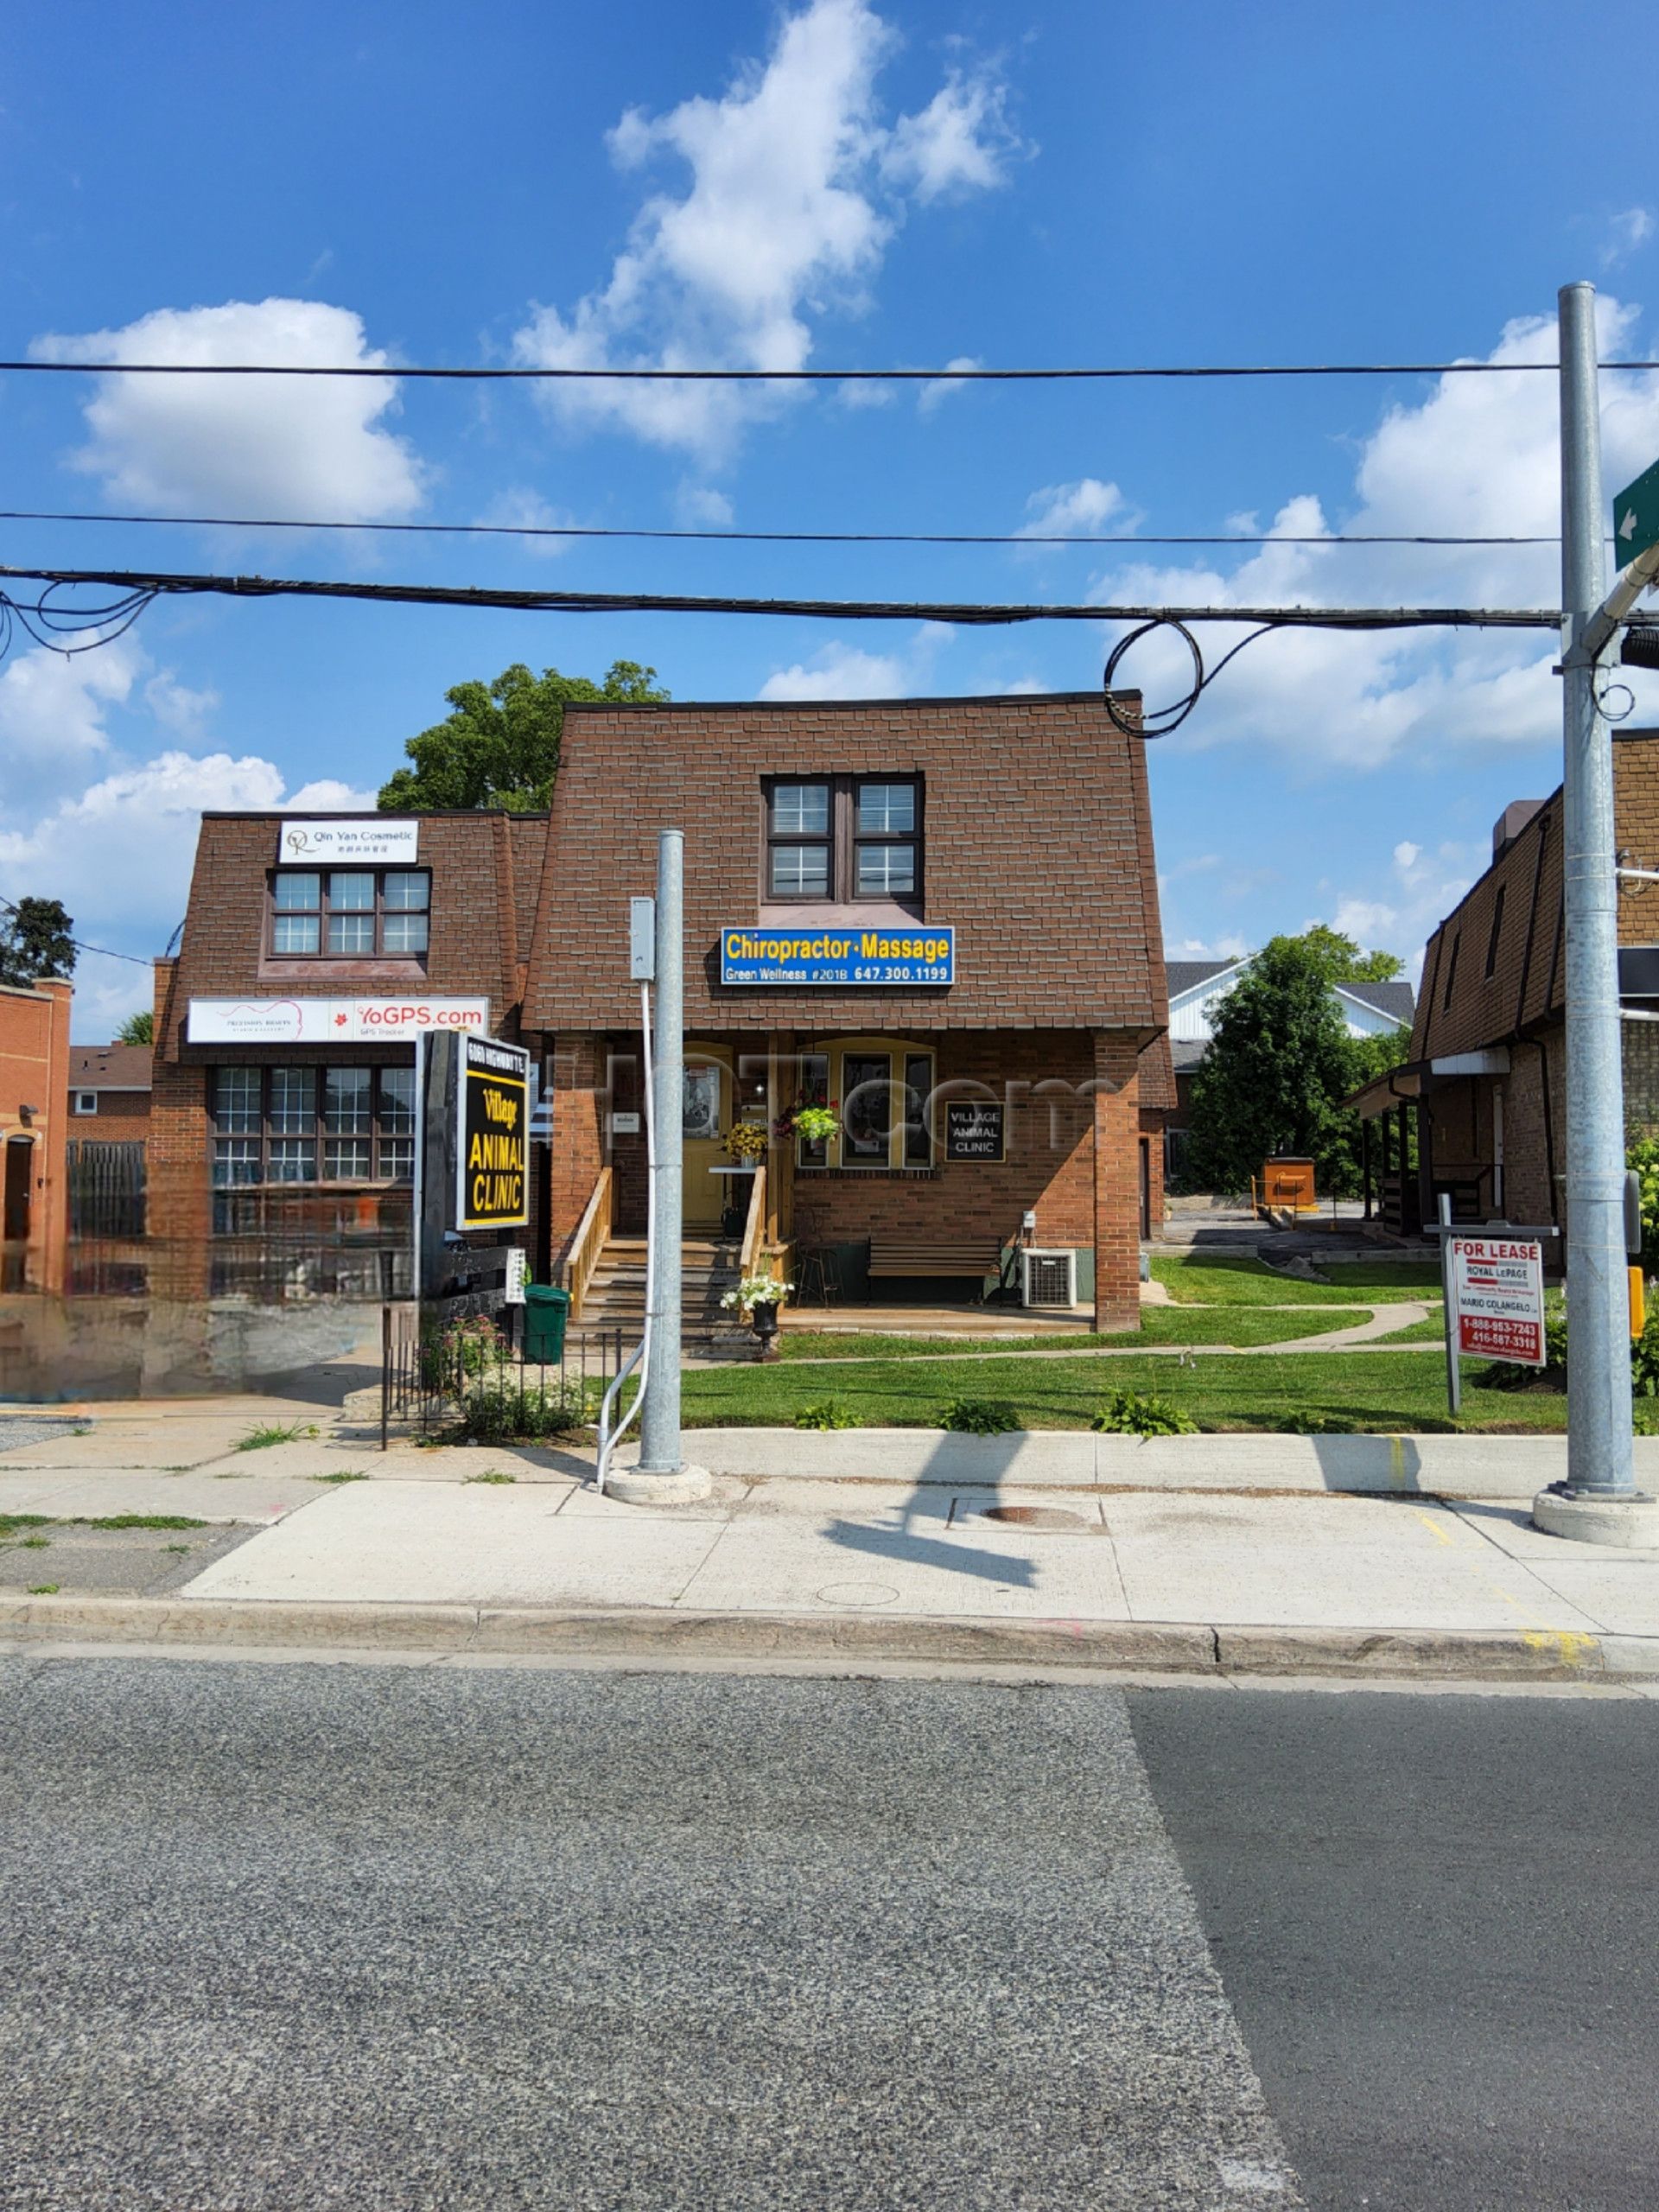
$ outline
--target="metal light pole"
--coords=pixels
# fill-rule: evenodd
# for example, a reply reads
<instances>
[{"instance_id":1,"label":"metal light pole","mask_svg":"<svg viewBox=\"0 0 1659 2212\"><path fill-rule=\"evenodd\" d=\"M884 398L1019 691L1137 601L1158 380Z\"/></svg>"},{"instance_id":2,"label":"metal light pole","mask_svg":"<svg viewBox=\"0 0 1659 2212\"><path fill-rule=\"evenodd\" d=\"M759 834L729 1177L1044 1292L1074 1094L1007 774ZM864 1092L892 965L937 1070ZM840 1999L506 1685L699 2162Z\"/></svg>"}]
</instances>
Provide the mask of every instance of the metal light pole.
<instances>
[{"instance_id":1,"label":"metal light pole","mask_svg":"<svg viewBox=\"0 0 1659 2212\"><path fill-rule=\"evenodd\" d=\"M683 833L668 829L659 835L655 925L656 987L653 1098L657 1144L652 1195L651 1247L652 1359L642 1417L639 1471L654 1474L677 1474L681 1467L681 1339L683 1205Z\"/></svg>"},{"instance_id":2,"label":"metal light pole","mask_svg":"<svg viewBox=\"0 0 1659 2212\"><path fill-rule=\"evenodd\" d=\"M1624 1208L1624 1146L1618 981L1613 769L1611 731L1596 702L1599 639L1585 635L1604 598L1604 518L1601 478L1594 287L1579 282L1559 294L1564 709L1564 890L1566 957L1567 1286L1569 1439L1566 1496L1615 1503L1635 1497Z\"/></svg>"}]
</instances>

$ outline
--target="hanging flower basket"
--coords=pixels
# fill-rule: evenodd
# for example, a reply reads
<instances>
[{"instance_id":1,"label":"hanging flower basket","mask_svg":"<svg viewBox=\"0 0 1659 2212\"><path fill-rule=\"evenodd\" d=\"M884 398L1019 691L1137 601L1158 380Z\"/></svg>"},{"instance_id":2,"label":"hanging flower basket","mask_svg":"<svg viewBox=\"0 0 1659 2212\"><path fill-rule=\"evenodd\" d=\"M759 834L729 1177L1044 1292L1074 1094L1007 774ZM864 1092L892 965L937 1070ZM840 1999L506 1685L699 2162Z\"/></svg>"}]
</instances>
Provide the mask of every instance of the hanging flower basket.
<instances>
[{"instance_id":1,"label":"hanging flower basket","mask_svg":"<svg viewBox=\"0 0 1659 2212\"><path fill-rule=\"evenodd\" d=\"M774 1134L781 1139L798 1138L812 1144L822 1143L838 1133L842 1125L837 1102L832 1100L827 1103L799 1100L774 1124Z\"/></svg>"}]
</instances>

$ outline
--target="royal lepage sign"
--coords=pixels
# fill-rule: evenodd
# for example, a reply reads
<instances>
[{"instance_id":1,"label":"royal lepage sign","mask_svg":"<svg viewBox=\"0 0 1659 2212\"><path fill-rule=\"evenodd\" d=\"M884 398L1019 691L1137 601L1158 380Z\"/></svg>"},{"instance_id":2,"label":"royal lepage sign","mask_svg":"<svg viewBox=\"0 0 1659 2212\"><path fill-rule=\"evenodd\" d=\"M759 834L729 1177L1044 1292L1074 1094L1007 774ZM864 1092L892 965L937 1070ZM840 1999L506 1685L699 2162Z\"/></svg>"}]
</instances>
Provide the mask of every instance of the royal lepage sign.
<instances>
[{"instance_id":1,"label":"royal lepage sign","mask_svg":"<svg viewBox=\"0 0 1659 2212\"><path fill-rule=\"evenodd\" d=\"M1458 1352L1538 1367L1545 1365L1542 1245L1540 1242L1497 1235L1458 1236L1451 1240L1451 1285Z\"/></svg>"}]
</instances>

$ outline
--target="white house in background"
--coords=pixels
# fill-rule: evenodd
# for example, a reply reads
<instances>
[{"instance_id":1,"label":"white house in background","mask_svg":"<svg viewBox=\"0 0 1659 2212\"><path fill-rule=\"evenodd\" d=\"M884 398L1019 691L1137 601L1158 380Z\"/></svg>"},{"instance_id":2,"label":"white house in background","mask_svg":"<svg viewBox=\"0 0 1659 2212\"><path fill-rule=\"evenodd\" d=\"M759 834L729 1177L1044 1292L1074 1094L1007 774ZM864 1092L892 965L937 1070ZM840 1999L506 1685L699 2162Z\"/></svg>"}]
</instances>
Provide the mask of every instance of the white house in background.
<instances>
[{"instance_id":1,"label":"white house in background","mask_svg":"<svg viewBox=\"0 0 1659 2212\"><path fill-rule=\"evenodd\" d=\"M1168 961L1169 1034L1179 1102L1167 1134L1179 1139L1185 1132L1192 1077L1213 1033L1215 1011L1239 979L1249 957L1244 955L1230 961ZM1414 994L1408 982L1397 980L1376 982L1345 982L1331 987L1351 1036L1385 1035L1402 1026L1409 1029L1414 1017Z\"/></svg>"}]
</instances>

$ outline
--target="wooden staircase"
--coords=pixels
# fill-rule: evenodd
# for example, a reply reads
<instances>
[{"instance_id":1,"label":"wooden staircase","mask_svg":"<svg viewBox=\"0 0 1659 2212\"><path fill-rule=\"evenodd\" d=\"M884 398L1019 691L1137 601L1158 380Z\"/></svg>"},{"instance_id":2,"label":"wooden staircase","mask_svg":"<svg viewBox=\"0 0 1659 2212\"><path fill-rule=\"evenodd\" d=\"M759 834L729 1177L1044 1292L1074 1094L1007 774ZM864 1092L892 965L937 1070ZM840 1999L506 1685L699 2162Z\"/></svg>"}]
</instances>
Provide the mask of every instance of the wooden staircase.
<instances>
[{"instance_id":1,"label":"wooden staircase","mask_svg":"<svg viewBox=\"0 0 1659 2212\"><path fill-rule=\"evenodd\" d=\"M753 1344L752 1332L738 1314L722 1310L719 1300L739 1279L740 1247L737 1239L687 1239L683 1242L681 1291L682 1338L686 1350L728 1351ZM621 1330L626 1344L638 1341L644 1326L647 1245L644 1237L608 1236L600 1253L574 1325L580 1329Z\"/></svg>"}]
</instances>

